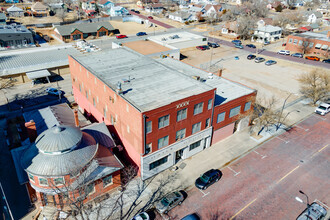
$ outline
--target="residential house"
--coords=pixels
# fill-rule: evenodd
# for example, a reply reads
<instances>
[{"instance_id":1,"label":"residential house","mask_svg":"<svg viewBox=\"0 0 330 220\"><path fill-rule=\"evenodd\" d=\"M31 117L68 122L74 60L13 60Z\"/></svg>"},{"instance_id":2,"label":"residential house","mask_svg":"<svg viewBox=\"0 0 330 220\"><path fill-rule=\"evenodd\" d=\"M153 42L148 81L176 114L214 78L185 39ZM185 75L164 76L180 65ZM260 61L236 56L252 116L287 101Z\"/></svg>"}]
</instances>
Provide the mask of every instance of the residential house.
<instances>
[{"instance_id":1,"label":"residential house","mask_svg":"<svg viewBox=\"0 0 330 220\"><path fill-rule=\"evenodd\" d=\"M14 4L19 3L19 0L5 0L6 3L10 4Z\"/></svg>"},{"instance_id":2,"label":"residential house","mask_svg":"<svg viewBox=\"0 0 330 220\"><path fill-rule=\"evenodd\" d=\"M221 12L222 10L222 5L218 4L219 5L214 5L208 4L203 8L204 16L211 16L211 15L215 16Z\"/></svg>"},{"instance_id":3,"label":"residential house","mask_svg":"<svg viewBox=\"0 0 330 220\"><path fill-rule=\"evenodd\" d=\"M235 37L236 39L239 35L237 34L238 28L238 26L237 21L227 21L224 25L221 30L221 33L225 35L229 35Z\"/></svg>"},{"instance_id":4,"label":"residential house","mask_svg":"<svg viewBox=\"0 0 330 220\"><path fill-rule=\"evenodd\" d=\"M4 13L0 13L0 25L6 25L6 22L7 18L5 14Z\"/></svg>"},{"instance_id":5,"label":"residential house","mask_svg":"<svg viewBox=\"0 0 330 220\"><path fill-rule=\"evenodd\" d=\"M280 39L282 34L282 28L276 26L268 25L259 25L255 31L252 37L252 41L262 42L271 41L275 41Z\"/></svg>"},{"instance_id":6,"label":"residential house","mask_svg":"<svg viewBox=\"0 0 330 220\"><path fill-rule=\"evenodd\" d=\"M28 44L34 44L34 42L32 34L26 27L22 25L18 25L14 24L15 25L0 25L0 47L4 47L19 48L27 45Z\"/></svg>"},{"instance_id":7,"label":"residential house","mask_svg":"<svg viewBox=\"0 0 330 220\"><path fill-rule=\"evenodd\" d=\"M98 123L90 124L81 128L77 109L73 111L67 104L61 104L34 111L25 113L24 118L29 119L25 124L30 141L20 148L16 148L12 154L20 183L26 183L29 189L30 197L37 197L37 207L53 206L60 210L62 210L71 205L78 200L86 203L94 199L98 199L102 200L102 195L120 185L120 171L124 166L112 152L112 148L116 146L109 131L104 123Z\"/></svg>"},{"instance_id":8,"label":"residential house","mask_svg":"<svg viewBox=\"0 0 330 220\"><path fill-rule=\"evenodd\" d=\"M213 74L171 58L153 59L138 53L126 47L115 49L105 50L90 54L83 54L75 56L69 56L69 60L74 98L81 111L91 114L95 119L108 125L111 133L117 133L128 156L139 168L139 173L143 179L149 178L204 150L220 140L232 134L236 129L240 130L248 126L248 119L240 120L238 116L253 110L253 99L256 95L256 91L241 84L233 82Z\"/></svg>"},{"instance_id":9,"label":"residential house","mask_svg":"<svg viewBox=\"0 0 330 220\"><path fill-rule=\"evenodd\" d=\"M33 16L38 17L43 17L47 16L49 8L47 8L49 7L40 2L35 2L31 7L31 12Z\"/></svg>"},{"instance_id":10,"label":"residential house","mask_svg":"<svg viewBox=\"0 0 330 220\"><path fill-rule=\"evenodd\" d=\"M307 22L309 23L313 23L320 22L322 20L323 14L317 11L309 11L305 13L305 17L307 18Z\"/></svg>"},{"instance_id":11,"label":"residential house","mask_svg":"<svg viewBox=\"0 0 330 220\"><path fill-rule=\"evenodd\" d=\"M14 5L10 6L12 7L7 8L8 16L11 17L20 17L24 16L24 10Z\"/></svg>"},{"instance_id":12,"label":"residential house","mask_svg":"<svg viewBox=\"0 0 330 220\"><path fill-rule=\"evenodd\" d=\"M116 5L112 2L107 0L101 0L103 1L98 1L98 6L103 9L107 9L115 6Z\"/></svg>"},{"instance_id":13,"label":"residential house","mask_svg":"<svg viewBox=\"0 0 330 220\"><path fill-rule=\"evenodd\" d=\"M312 32L298 33L293 34L288 36L287 42L286 45L286 50L290 50L292 52L296 52L310 54L327 58L329 58L330 46L330 31L324 31L326 32L316 33Z\"/></svg>"},{"instance_id":14,"label":"residential house","mask_svg":"<svg viewBox=\"0 0 330 220\"><path fill-rule=\"evenodd\" d=\"M125 8L121 6L113 6L115 7L111 7L109 13L110 16L124 16L129 14L128 10Z\"/></svg>"},{"instance_id":15,"label":"residential house","mask_svg":"<svg viewBox=\"0 0 330 220\"><path fill-rule=\"evenodd\" d=\"M158 14L162 13L162 12L164 8L163 4L159 3L155 3L153 4L149 4L146 6L145 7L145 11L149 13L153 13Z\"/></svg>"},{"instance_id":16,"label":"residential house","mask_svg":"<svg viewBox=\"0 0 330 220\"><path fill-rule=\"evenodd\" d=\"M139 8L143 9L145 4L144 3L144 2L139 0L138 2L137 0L136 6Z\"/></svg>"},{"instance_id":17,"label":"residential house","mask_svg":"<svg viewBox=\"0 0 330 220\"><path fill-rule=\"evenodd\" d=\"M169 19L170 19L181 22L183 23L187 21L192 21L196 19L193 19L193 15L191 13L182 11L177 11L173 13L169 13Z\"/></svg>"},{"instance_id":18,"label":"residential house","mask_svg":"<svg viewBox=\"0 0 330 220\"><path fill-rule=\"evenodd\" d=\"M57 36L65 42L73 40L85 39L89 37L90 36L98 37L107 36L111 33L112 33L116 32L112 25L108 22L96 22L94 23L83 23L66 25L56 26L55 27L54 31Z\"/></svg>"},{"instance_id":19,"label":"residential house","mask_svg":"<svg viewBox=\"0 0 330 220\"><path fill-rule=\"evenodd\" d=\"M89 10L95 10L96 8L96 6L95 1L84 1L81 3L81 7L84 11Z\"/></svg>"}]
</instances>

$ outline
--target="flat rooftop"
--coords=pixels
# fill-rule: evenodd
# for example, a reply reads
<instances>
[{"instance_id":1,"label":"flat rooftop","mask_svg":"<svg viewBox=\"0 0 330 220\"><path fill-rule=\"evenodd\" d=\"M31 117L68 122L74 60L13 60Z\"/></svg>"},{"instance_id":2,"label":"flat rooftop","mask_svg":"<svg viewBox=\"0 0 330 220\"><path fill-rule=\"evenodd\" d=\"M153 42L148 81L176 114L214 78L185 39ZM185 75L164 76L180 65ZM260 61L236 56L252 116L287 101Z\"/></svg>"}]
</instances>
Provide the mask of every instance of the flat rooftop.
<instances>
[{"instance_id":1,"label":"flat rooftop","mask_svg":"<svg viewBox=\"0 0 330 220\"><path fill-rule=\"evenodd\" d=\"M200 39L205 38L207 37L187 32L173 32L175 33L170 33L161 35L153 36L149 36L148 39L159 42L163 42L164 44L168 44L182 42L186 41ZM178 36L178 38L172 37L176 35Z\"/></svg>"},{"instance_id":2,"label":"flat rooftop","mask_svg":"<svg viewBox=\"0 0 330 220\"><path fill-rule=\"evenodd\" d=\"M183 62L169 58L164 59L159 59L159 61L165 65L169 66L169 67L177 70L181 73L185 74L189 78L196 76L200 77L201 81L197 81L201 84L204 84L216 89L215 106L223 104L238 98L255 92L255 90L244 85L224 78L223 77L219 77L213 74L197 68ZM210 75L213 78L209 78Z\"/></svg>"},{"instance_id":3,"label":"flat rooftop","mask_svg":"<svg viewBox=\"0 0 330 220\"><path fill-rule=\"evenodd\" d=\"M83 54L71 56L107 85L114 90L118 89L116 84L121 83L122 92L121 96L141 112L146 112L172 103L185 98L212 90L213 88L206 84L200 82L184 74L176 69L166 65L158 60L155 60L140 54L126 47L116 49L97 52L89 54Z\"/></svg>"},{"instance_id":4,"label":"flat rooftop","mask_svg":"<svg viewBox=\"0 0 330 220\"><path fill-rule=\"evenodd\" d=\"M318 33L310 32L306 32L304 33L297 33L293 34L293 36L297 36L299 37L312 39L316 39L324 41L330 42L330 38L328 38L326 33Z\"/></svg>"},{"instance_id":5,"label":"flat rooftop","mask_svg":"<svg viewBox=\"0 0 330 220\"><path fill-rule=\"evenodd\" d=\"M68 55L72 55L81 53L77 49L73 48L70 44L65 47L57 48L35 48L30 50L26 49L23 51L18 51L7 53L2 53L0 56L0 76L4 76L16 74L45 69L68 65Z\"/></svg>"},{"instance_id":6,"label":"flat rooftop","mask_svg":"<svg viewBox=\"0 0 330 220\"><path fill-rule=\"evenodd\" d=\"M127 47L135 51L144 55L148 55L156 53L166 52L167 51L172 50L172 49L161 45L154 42L153 41L139 40L140 41L135 41L122 43L122 45Z\"/></svg>"},{"instance_id":7,"label":"flat rooftop","mask_svg":"<svg viewBox=\"0 0 330 220\"><path fill-rule=\"evenodd\" d=\"M32 34L31 33L25 26L21 25L0 25L0 34L26 34L24 33L28 34Z\"/></svg>"}]
</instances>

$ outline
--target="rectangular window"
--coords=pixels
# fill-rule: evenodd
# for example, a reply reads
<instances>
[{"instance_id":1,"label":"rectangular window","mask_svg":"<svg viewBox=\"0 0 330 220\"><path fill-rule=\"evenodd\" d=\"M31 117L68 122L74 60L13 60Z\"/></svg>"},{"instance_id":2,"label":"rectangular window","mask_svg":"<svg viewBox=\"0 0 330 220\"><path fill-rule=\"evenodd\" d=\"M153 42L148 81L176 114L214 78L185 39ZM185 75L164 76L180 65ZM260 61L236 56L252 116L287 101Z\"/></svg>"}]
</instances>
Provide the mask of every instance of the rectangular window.
<instances>
[{"instance_id":1,"label":"rectangular window","mask_svg":"<svg viewBox=\"0 0 330 220\"><path fill-rule=\"evenodd\" d=\"M30 174L28 174L29 179L34 182L36 182L34 180L34 176Z\"/></svg>"},{"instance_id":2,"label":"rectangular window","mask_svg":"<svg viewBox=\"0 0 330 220\"><path fill-rule=\"evenodd\" d=\"M158 128L159 126L159 129L165 127L169 125L169 115L165 115L167 116L164 116L158 119L159 124Z\"/></svg>"},{"instance_id":3,"label":"rectangular window","mask_svg":"<svg viewBox=\"0 0 330 220\"><path fill-rule=\"evenodd\" d=\"M46 178L39 178L39 184L41 185L48 186L48 182Z\"/></svg>"},{"instance_id":4,"label":"rectangular window","mask_svg":"<svg viewBox=\"0 0 330 220\"><path fill-rule=\"evenodd\" d=\"M201 144L201 140L198 141L194 143L189 146L189 151L190 151L200 146Z\"/></svg>"},{"instance_id":5,"label":"rectangular window","mask_svg":"<svg viewBox=\"0 0 330 220\"><path fill-rule=\"evenodd\" d=\"M64 184L64 180L61 176L61 178L54 178L54 183L56 186L59 185L63 185Z\"/></svg>"},{"instance_id":6,"label":"rectangular window","mask_svg":"<svg viewBox=\"0 0 330 220\"><path fill-rule=\"evenodd\" d=\"M194 108L194 115L195 115L199 114L203 112L203 102L200 103L195 105Z\"/></svg>"},{"instance_id":7,"label":"rectangular window","mask_svg":"<svg viewBox=\"0 0 330 220\"><path fill-rule=\"evenodd\" d=\"M85 192L86 196L90 194L94 193L95 189L95 186L94 182L89 184L86 186L86 191Z\"/></svg>"},{"instance_id":8,"label":"rectangular window","mask_svg":"<svg viewBox=\"0 0 330 220\"><path fill-rule=\"evenodd\" d=\"M147 134L151 132L152 132L152 121L148 121L147 123L146 121L146 132Z\"/></svg>"},{"instance_id":9,"label":"rectangular window","mask_svg":"<svg viewBox=\"0 0 330 220\"><path fill-rule=\"evenodd\" d=\"M208 102L208 109L209 111L212 107L212 103L213 99L210 99Z\"/></svg>"},{"instance_id":10,"label":"rectangular window","mask_svg":"<svg viewBox=\"0 0 330 220\"><path fill-rule=\"evenodd\" d=\"M187 108L183 109L182 109L177 112L177 121L179 121L183 120L187 118Z\"/></svg>"},{"instance_id":11,"label":"rectangular window","mask_svg":"<svg viewBox=\"0 0 330 220\"><path fill-rule=\"evenodd\" d=\"M176 141L180 140L181 139L185 138L186 130L187 129L182 129L176 132Z\"/></svg>"},{"instance_id":12,"label":"rectangular window","mask_svg":"<svg viewBox=\"0 0 330 220\"><path fill-rule=\"evenodd\" d=\"M112 184L113 183L112 179L112 175L102 178L103 185L103 189L104 188Z\"/></svg>"},{"instance_id":13,"label":"rectangular window","mask_svg":"<svg viewBox=\"0 0 330 220\"><path fill-rule=\"evenodd\" d=\"M251 102L247 102L246 104L245 102L244 111L250 110L251 106Z\"/></svg>"},{"instance_id":14,"label":"rectangular window","mask_svg":"<svg viewBox=\"0 0 330 220\"><path fill-rule=\"evenodd\" d=\"M210 125L210 118L208 118L207 120L206 118L205 128L209 127Z\"/></svg>"},{"instance_id":15,"label":"rectangular window","mask_svg":"<svg viewBox=\"0 0 330 220\"><path fill-rule=\"evenodd\" d=\"M81 85L79 83L79 89L81 93Z\"/></svg>"},{"instance_id":16,"label":"rectangular window","mask_svg":"<svg viewBox=\"0 0 330 220\"><path fill-rule=\"evenodd\" d=\"M93 104L95 108L96 105L95 98L93 98Z\"/></svg>"},{"instance_id":17,"label":"rectangular window","mask_svg":"<svg viewBox=\"0 0 330 220\"><path fill-rule=\"evenodd\" d=\"M106 120L106 108L102 109L104 110L103 114L104 112L104 117Z\"/></svg>"},{"instance_id":18,"label":"rectangular window","mask_svg":"<svg viewBox=\"0 0 330 220\"><path fill-rule=\"evenodd\" d=\"M169 136L165 136L165 137L159 139L158 142L158 149L159 149L168 145L168 142Z\"/></svg>"},{"instance_id":19,"label":"rectangular window","mask_svg":"<svg viewBox=\"0 0 330 220\"><path fill-rule=\"evenodd\" d=\"M298 42L297 38L296 40L295 38L293 44L295 44L295 46Z\"/></svg>"},{"instance_id":20,"label":"rectangular window","mask_svg":"<svg viewBox=\"0 0 330 220\"><path fill-rule=\"evenodd\" d=\"M301 41L300 39L298 45L300 45L300 47L303 43L302 39Z\"/></svg>"},{"instance_id":21,"label":"rectangular window","mask_svg":"<svg viewBox=\"0 0 330 220\"><path fill-rule=\"evenodd\" d=\"M289 38L289 39L288 43L292 43L293 42L292 38Z\"/></svg>"},{"instance_id":22,"label":"rectangular window","mask_svg":"<svg viewBox=\"0 0 330 220\"><path fill-rule=\"evenodd\" d=\"M231 118L239 114L240 112L241 106L237 106L237 107L231 109L230 112L229 118Z\"/></svg>"},{"instance_id":23,"label":"rectangular window","mask_svg":"<svg viewBox=\"0 0 330 220\"><path fill-rule=\"evenodd\" d=\"M167 162L168 160L168 156L166 156L156 161L151 163L150 165L149 163L149 170L151 170Z\"/></svg>"},{"instance_id":24,"label":"rectangular window","mask_svg":"<svg viewBox=\"0 0 330 220\"><path fill-rule=\"evenodd\" d=\"M151 152L152 148L152 143L150 143L146 145L145 154L147 154Z\"/></svg>"},{"instance_id":25,"label":"rectangular window","mask_svg":"<svg viewBox=\"0 0 330 220\"><path fill-rule=\"evenodd\" d=\"M192 134L193 134L200 131L201 129L201 122L199 122L195 124L192 126Z\"/></svg>"},{"instance_id":26,"label":"rectangular window","mask_svg":"<svg viewBox=\"0 0 330 220\"><path fill-rule=\"evenodd\" d=\"M223 113L218 114L217 119L217 123L219 123L223 121L224 121L225 117L225 112L221 112Z\"/></svg>"},{"instance_id":27,"label":"rectangular window","mask_svg":"<svg viewBox=\"0 0 330 220\"><path fill-rule=\"evenodd\" d=\"M128 124L127 127L127 132L130 133L130 128Z\"/></svg>"},{"instance_id":28,"label":"rectangular window","mask_svg":"<svg viewBox=\"0 0 330 220\"><path fill-rule=\"evenodd\" d=\"M88 98L88 93L89 92L85 91L86 95L87 100Z\"/></svg>"},{"instance_id":29,"label":"rectangular window","mask_svg":"<svg viewBox=\"0 0 330 220\"><path fill-rule=\"evenodd\" d=\"M312 42L310 42L309 46L311 49L314 45L314 43Z\"/></svg>"}]
</instances>

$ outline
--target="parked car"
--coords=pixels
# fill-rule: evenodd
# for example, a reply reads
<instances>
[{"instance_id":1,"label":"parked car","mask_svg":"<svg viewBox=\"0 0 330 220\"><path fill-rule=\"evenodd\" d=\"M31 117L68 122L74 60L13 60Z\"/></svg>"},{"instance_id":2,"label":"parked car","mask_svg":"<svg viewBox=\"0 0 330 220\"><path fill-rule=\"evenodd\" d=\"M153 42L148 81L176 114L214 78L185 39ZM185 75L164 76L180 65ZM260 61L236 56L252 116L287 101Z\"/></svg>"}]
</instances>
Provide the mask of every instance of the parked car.
<instances>
[{"instance_id":1,"label":"parked car","mask_svg":"<svg viewBox=\"0 0 330 220\"><path fill-rule=\"evenodd\" d=\"M330 103L322 103L315 109L315 113L319 114L323 116L329 112L330 112Z\"/></svg>"},{"instance_id":2,"label":"parked car","mask_svg":"<svg viewBox=\"0 0 330 220\"><path fill-rule=\"evenodd\" d=\"M290 51L286 50L279 50L281 51L277 52L278 54L285 55L290 55Z\"/></svg>"},{"instance_id":3,"label":"parked car","mask_svg":"<svg viewBox=\"0 0 330 220\"><path fill-rule=\"evenodd\" d=\"M303 54L299 53L295 53L291 54L292 57L296 57L303 58Z\"/></svg>"},{"instance_id":4,"label":"parked car","mask_svg":"<svg viewBox=\"0 0 330 220\"><path fill-rule=\"evenodd\" d=\"M138 36L143 36L148 34L145 32L139 32L135 35Z\"/></svg>"},{"instance_id":5,"label":"parked car","mask_svg":"<svg viewBox=\"0 0 330 220\"><path fill-rule=\"evenodd\" d=\"M256 48L257 47L253 44L247 44L246 47L252 48Z\"/></svg>"},{"instance_id":6,"label":"parked car","mask_svg":"<svg viewBox=\"0 0 330 220\"><path fill-rule=\"evenodd\" d=\"M152 16L148 16L148 19L153 19L153 17Z\"/></svg>"},{"instance_id":7,"label":"parked car","mask_svg":"<svg viewBox=\"0 0 330 220\"><path fill-rule=\"evenodd\" d=\"M184 195L179 191L177 191L169 194L164 197L154 205L156 209L160 214L165 213L165 214L169 212L170 210L176 206L181 204L182 203L184 199Z\"/></svg>"},{"instance_id":8,"label":"parked car","mask_svg":"<svg viewBox=\"0 0 330 220\"><path fill-rule=\"evenodd\" d=\"M243 45L239 44L235 44L235 48L243 49L244 48Z\"/></svg>"},{"instance_id":9,"label":"parked car","mask_svg":"<svg viewBox=\"0 0 330 220\"><path fill-rule=\"evenodd\" d=\"M181 220L200 220L200 217L195 213L188 215L182 218Z\"/></svg>"},{"instance_id":10,"label":"parked car","mask_svg":"<svg viewBox=\"0 0 330 220\"><path fill-rule=\"evenodd\" d=\"M286 46L286 43L283 43L282 46Z\"/></svg>"},{"instance_id":11,"label":"parked car","mask_svg":"<svg viewBox=\"0 0 330 220\"><path fill-rule=\"evenodd\" d=\"M49 94L47 95L56 95L54 96L64 95L64 91L59 90L55 88L49 87L51 88L47 88L45 91Z\"/></svg>"},{"instance_id":12,"label":"parked car","mask_svg":"<svg viewBox=\"0 0 330 220\"><path fill-rule=\"evenodd\" d=\"M327 63L330 63L330 59L325 59L321 62Z\"/></svg>"},{"instance_id":13,"label":"parked car","mask_svg":"<svg viewBox=\"0 0 330 220\"><path fill-rule=\"evenodd\" d=\"M207 43L209 47L215 48L219 47L219 44L213 42L209 42Z\"/></svg>"},{"instance_id":14,"label":"parked car","mask_svg":"<svg viewBox=\"0 0 330 220\"><path fill-rule=\"evenodd\" d=\"M40 77L42 78L37 78L32 80L32 84L34 85L35 84L43 84L48 83L48 81L46 77Z\"/></svg>"},{"instance_id":15,"label":"parked car","mask_svg":"<svg viewBox=\"0 0 330 220\"><path fill-rule=\"evenodd\" d=\"M308 207L295 219L298 220L323 220L327 213L326 209L317 203L315 202L311 203L313 204L308 205Z\"/></svg>"},{"instance_id":16,"label":"parked car","mask_svg":"<svg viewBox=\"0 0 330 220\"><path fill-rule=\"evenodd\" d=\"M138 14L140 14L140 11L136 10L134 12Z\"/></svg>"},{"instance_id":17,"label":"parked car","mask_svg":"<svg viewBox=\"0 0 330 220\"><path fill-rule=\"evenodd\" d=\"M231 42L235 44L241 44L241 41L239 40L232 40Z\"/></svg>"},{"instance_id":18,"label":"parked car","mask_svg":"<svg viewBox=\"0 0 330 220\"><path fill-rule=\"evenodd\" d=\"M208 46L204 45L200 46L196 46L197 49L200 50L205 50L210 49Z\"/></svg>"},{"instance_id":19,"label":"parked car","mask_svg":"<svg viewBox=\"0 0 330 220\"><path fill-rule=\"evenodd\" d=\"M150 219L149 215L145 212L142 212L138 214L131 219L132 220L149 220Z\"/></svg>"},{"instance_id":20,"label":"parked car","mask_svg":"<svg viewBox=\"0 0 330 220\"><path fill-rule=\"evenodd\" d=\"M125 35L117 35L116 38L118 39L127 38L127 36Z\"/></svg>"},{"instance_id":21,"label":"parked car","mask_svg":"<svg viewBox=\"0 0 330 220\"><path fill-rule=\"evenodd\" d=\"M276 64L277 62L273 60L269 60L265 62L265 66L266 65L268 66Z\"/></svg>"},{"instance_id":22,"label":"parked car","mask_svg":"<svg viewBox=\"0 0 330 220\"><path fill-rule=\"evenodd\" d=\"M222 174L220 170L216 169L212 169L206 172L198 178L197 178L195 182L195 186L200 189L204 190L211 185L219 180L222 176Z\"/></svg>"},{"instance_id":23,"label":"parked car","mask_svg":"<svg viewBox=\"0 0 330 220\"><path fill-rule=\"evenodd\" d=\"M315 56L306 56L305 59L317 61L320 61L320 58Z\"/></svg>"},{"instance_id":24,"label":"parked car","mask_svg":"<svg viewBox=\"0 0 330 220\"><path fill-rule=\"evenodd\" d=\"M255 59L256 57L256 55L251 54L250 53L247 57L248 60Z\"/></svg>"},{"instance_id":25,"label":"parked car","mask_svg":"<svg viewBox=\"0 0 330 220\"><path fill-rule=\"evenodd\" d=\"M264 41L264 45L269 45L271 43L268 41Z\"/></svg>"},{"instance_id":26,"label":"parked car","mask_svg":"<svg viewBox=\"0 0 330 220\"><path fill-rule=\"evenodd\" d=\"M260 57L256 57L255 60L256 63L264 62L266 60L264 58Z\"/></svg>"}]
</instances>

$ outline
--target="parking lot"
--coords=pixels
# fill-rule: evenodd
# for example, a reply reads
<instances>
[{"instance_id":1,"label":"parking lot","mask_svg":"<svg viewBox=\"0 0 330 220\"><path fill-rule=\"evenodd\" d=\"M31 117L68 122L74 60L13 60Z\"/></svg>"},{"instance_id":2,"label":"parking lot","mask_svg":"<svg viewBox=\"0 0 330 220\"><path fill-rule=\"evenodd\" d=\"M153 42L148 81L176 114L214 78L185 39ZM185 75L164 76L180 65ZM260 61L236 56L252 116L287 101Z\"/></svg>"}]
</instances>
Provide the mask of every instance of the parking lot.
<instances>
[{"instance_id":1,"label":"parking lot","mask_svg":"<svg viewBox=\"0 0 330 220\"><path fill-rule=\"evenodd\" d=\"M258 97L270 97L274 96L283 101L290 93L291 95L289 101L291 101L299 97L299 85L296 79L299 75L311 71L314 67L274 58L271 58L261 55L267 60L271 59L277 61L277 64L270 66L266 66L265 62L259 63L255 63L254 60L249 60L246 58L249 52L239 49L234 49L230 47L221 45L219 48L214 48L204 51L197 50L196 48L188 48L181 51L181 54L188 57L182 60L182 61L200 68L208 70L211 65L211 71L215 71L219 69L223 69L222 76L229 79L243 84L250 87L258 90ZM239 60L235 60L236 56L238 56Z\"/></svg>"}]
</instances>

